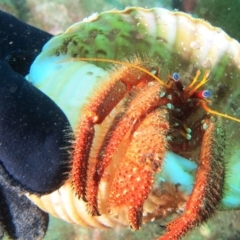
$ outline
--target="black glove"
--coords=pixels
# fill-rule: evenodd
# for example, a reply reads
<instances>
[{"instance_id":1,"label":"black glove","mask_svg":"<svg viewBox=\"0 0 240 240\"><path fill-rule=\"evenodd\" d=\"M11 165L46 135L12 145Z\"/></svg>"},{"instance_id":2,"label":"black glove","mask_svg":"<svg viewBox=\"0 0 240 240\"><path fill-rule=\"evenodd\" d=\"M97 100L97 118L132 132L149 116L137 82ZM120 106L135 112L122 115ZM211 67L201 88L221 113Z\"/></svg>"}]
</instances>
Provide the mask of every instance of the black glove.
<instances>
[{"instance_id":1,"label":"black glove","mask_svg":"<svg viewBox=\"0 0 240 240\"><path fill-rule=\"evenodd\" d=\"M29 201L24 194L26 192L36 193L40 195L54 191L61 186L68 176L70 168L69 153L70 146L71 128L68 120L60 108L48 97L25 80L24 76L28 73L31 64L43 46L52 36L47 33L30 26L18 20L12 16L4 12L0 11L0 236L6 231L12 239L42 239L47 228L48 222L48 216Z\"/></svg>"}]
</instances>

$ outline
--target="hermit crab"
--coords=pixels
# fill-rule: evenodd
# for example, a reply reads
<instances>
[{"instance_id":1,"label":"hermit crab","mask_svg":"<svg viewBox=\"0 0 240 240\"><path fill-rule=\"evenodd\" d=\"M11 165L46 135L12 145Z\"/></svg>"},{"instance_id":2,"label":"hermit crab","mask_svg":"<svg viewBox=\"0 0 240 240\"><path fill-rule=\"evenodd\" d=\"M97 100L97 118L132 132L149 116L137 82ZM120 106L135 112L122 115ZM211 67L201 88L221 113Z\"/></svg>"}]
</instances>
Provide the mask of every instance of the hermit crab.
<instances>
[{"instance_id":1,"label":"hermit crab","mask_svg":"<svg viewBox=\"0 0 240 240\"><path fill-rule=\"evenodd\" d=\"M28 194L29 198L43 210L67 221L90 227L101 228L128 226L137 231L142 224L177 214L177 218L166 225L166 233L158 239L180 239L191 229L207 220L219 209L236 209L240 207L238 179L230 177L237 164L236 157L238 153L239 131L239 106L240 44L226 35L221 29L215 28L202 20L193 18L188 15L159 8L152 9L128 8L123 11L111 11L94 15L72 26L63 34L55 37L47 43L33 64L27 79L56 102L67 116L74 131L73 150L69 149L72 155L72 166L68 180L56 191L47 195L39 196ZM235 142L229 144L230 138Z\"/></svg>"}]
</instances>

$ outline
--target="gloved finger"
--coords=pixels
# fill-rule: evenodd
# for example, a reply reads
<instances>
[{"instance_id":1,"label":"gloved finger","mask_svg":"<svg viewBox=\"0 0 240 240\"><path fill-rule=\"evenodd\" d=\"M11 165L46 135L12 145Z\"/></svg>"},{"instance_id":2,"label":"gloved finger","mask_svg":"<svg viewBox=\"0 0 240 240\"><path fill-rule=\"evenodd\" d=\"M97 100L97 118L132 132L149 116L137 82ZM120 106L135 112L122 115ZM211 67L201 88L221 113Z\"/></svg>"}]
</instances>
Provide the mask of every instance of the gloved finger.
<instances>
[{"instance_id":1,"label":"gloved finger","mask_svg":"<svg viewBox=\"0 0 240 240\"><path fill-rule=\"evenodd\" d=\"M24 79L20 74L13 72L6 62L0 61L0 152L0 162L8 174L12 176L13 182L28 191L41 194L47 193L59 188L68 175L70 164L69 160L71 141L68 140L72 137L71 127L68 120L60 108L48 97Z\"/></svg>"}]
</instances>

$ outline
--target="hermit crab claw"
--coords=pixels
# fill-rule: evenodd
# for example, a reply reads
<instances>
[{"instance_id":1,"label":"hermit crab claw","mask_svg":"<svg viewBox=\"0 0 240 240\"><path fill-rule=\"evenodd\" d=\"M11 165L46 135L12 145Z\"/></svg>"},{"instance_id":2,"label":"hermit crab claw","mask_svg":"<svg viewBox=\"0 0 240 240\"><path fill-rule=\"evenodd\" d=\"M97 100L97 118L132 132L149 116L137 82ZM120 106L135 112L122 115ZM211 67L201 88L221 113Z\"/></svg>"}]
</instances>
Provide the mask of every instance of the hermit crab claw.
<instances>
[{"instance_id":1,"label":"hermit crab claw","mask_svg":"<svg viewBox=\"0 0 240 240\"><path fill-rule=\"evenodd\" d=\"M154 166L160 166L165 153L165 144L160 141L156 141L156 145L152 144L153 140L150 141L146 149L142 149L142 143L152 134L150 129L159 128L159 134L156 135L156 139L165 135L168 130L167 124L163 119L165 114L157 111L153 116L145 117L146 113L151 113L161 101L158 95L160 92L159 85L155 85L154 89L146 95L142 89L146 88L149 82L153 78L141 70L143 63L136 59L128 65L114 71L110 76L110 80L105 84L104 88L97 89L88 104L84 105L82 110L84 114L78 125L77 131L76 143L74 146L72 176L73 185L79 197L87 202L89 211L94 215L99 215L97 199L98 195L98 189L101 179L115 152L120 148L123 141L128 143L133 146L126 152L126 156L122 155L123 160L120 162L126 163L121 168L124 172L133 167L134 171L139 171L142 166L146 165L145 169L146 185L142 193L138 192L141 197L138 204L142 206L144 201L147 197L151 188L153 174L158 168L154 170ZM105 132L105 136L102 136L105 140L99 148L95 161L90 162L91 150L96 133L94 126L98 124L104 124L104 121L109 114L118 104L118 107L115 111L114 124L109 125L109 130ZM134 87L137 98L129 98L129 111L124 112L124 107L120 108L119 104ZM123 189L127 189L126 186L119 186L119 183L113 181L111 195L113 199L116 193L119 196ZM131 193L127 191L130 196L126 196L125 201L133 200L133 195L134 189ZM127 205L121 199L115 200L110 198L110 202L120 202L120 205ZM142 128L146 127L147 131L140 134L141 131L137 130L137 126ZM154 157L147 156L146 151L152 154ZM141 69L135 68L129 66L137 66ZM141 123L141 117L146 120ZM133 179L132 173L128 173ZM142 86L140 91L138 85ZM137 96L137 91L141 92ZM135 167L131 164L136 163ZM115 178L119 179L116 174ZM115 173L120 175L123 173ZM149 167L146 166L149 162Z\"/></svg>"}]
</instances>

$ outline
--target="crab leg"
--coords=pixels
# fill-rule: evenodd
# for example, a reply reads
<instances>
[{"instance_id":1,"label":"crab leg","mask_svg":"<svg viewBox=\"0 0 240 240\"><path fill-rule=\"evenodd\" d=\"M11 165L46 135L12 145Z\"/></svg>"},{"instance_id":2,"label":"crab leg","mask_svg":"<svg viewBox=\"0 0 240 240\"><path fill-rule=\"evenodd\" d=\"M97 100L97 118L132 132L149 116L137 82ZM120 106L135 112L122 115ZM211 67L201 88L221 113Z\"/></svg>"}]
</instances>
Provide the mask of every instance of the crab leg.
<instances>
[{"instance_id":1,"label":"crab leg","mask_svg":"<svg viewBox=\"0 0 240 240\"><path fill-rule=\"evenodd\" d=\"M129 224L133 230L137 230L141 226L142 218L143 204L150 192L152 187L154 174L161 170L162 162L164 158L167 146L166 136L169 128L167 117L167 109L161 108L150 113L145 117L137 128L133 135L126 153L119 166L115 174L113 182L111 186L108 202L110 213L115 216L118 215L119 211L126 211Z\"/></svg>"},{"instance_id":2,"label":"crab leg","mask_svg":"<svg viewBox=\"0 0 240 240\"><path fill-rule=\"evenodd\" d=\"M102 93L96 94L96 98L88 105L83 109L83 116L78 126L77 133L76 141L74 145L73 164L72 175L72 179L73 185L76 191L77 195L86 201L85 195L86 189L86 185L88 164L88 160L90 155L90 151L92 144L95 132L94 127L95 124L100 124L109 113L117 102L119 102L126 93L126 87L124 83L119 81L109 86L109 90ZM118 90L118 94L112 94L115 92L111 92L110 89L116 87ZM111 96L114 101L107 99Z\"/></svg>"},{"instance_id":3,"label":"crab leg","mask_svg":"<svg viewBox=\"0 0 240 240\"><path fill-rule=\"evenodd\" d=\"M128 106L123 115L117 123L114 122L114 129L111 129L104 142L104 146L99 150L99 153L95 163L89 174L88 184L87 191L88 207L90 212L94 212L93 209L98 209L97 205L97 197L98 187L102 176L104 171L108 165L111 160L113 155L123 138L130 129L135 125L139 123L141 119L151 111L159 106L163 106L169 101L165 98L161 98L160 95L163 91L164 87L160 86L157 82L152 83L149 87L147 82L145 88L143 86L139 89L139 93L133 99ZM100 154L100 152L104 152L104 154ZM145 92L148 91L148 94Z\"/></svg>"},{"instance_id":4,"label":"crab leg","mask_svg":"<svg viewBox=\"0 0 240 240\"><path fill-rule=\"evenodd\" d=\"M110 75L110 80L105 83L104 85L97 88L93 96L89 99L89 103L84 106L82 110L82 114L80 122L76 131L76 140L74 145L73 158L73 165L71 174L72 178L72 183L75 190L78 196L87 202L86 193L87 175L88 167L88 163L90 155L93 139L95 135L94 125L101 124L108 115L112 110L124 97L131 89L132 87L137 85L147 79L149 79L149 75L145 72L139 71L138 69L123 67L115 71ZM138 61L138 64L142 63Z\"/></svg>"},{"instance_id":5,"label":"crab leg","mask_svg":"<svg viewBox=\"0 0 240 240\"><path fill-rule=\"evenodd\" d=\"M195 226L196 226L205 221L215 212L221 199L224 181L224 160L225 138L225 133L222 121L218 116L215 123L211 119L206 120L203 126L208 126L203 136L201 149L199 166L198 166L195 184L193 190L187 203L185 211L182 216L167 225L167 231L165 235L159 238L159 240L179 239Z\"/></svg>"}]
</instances>

